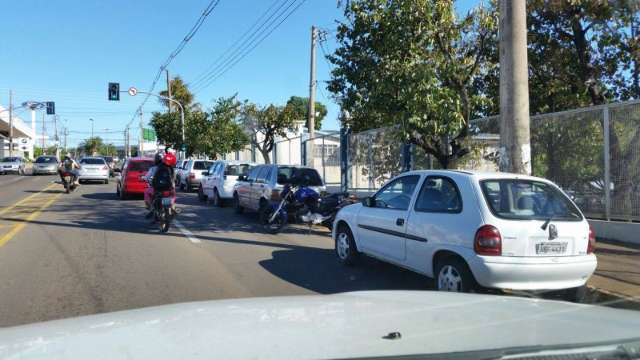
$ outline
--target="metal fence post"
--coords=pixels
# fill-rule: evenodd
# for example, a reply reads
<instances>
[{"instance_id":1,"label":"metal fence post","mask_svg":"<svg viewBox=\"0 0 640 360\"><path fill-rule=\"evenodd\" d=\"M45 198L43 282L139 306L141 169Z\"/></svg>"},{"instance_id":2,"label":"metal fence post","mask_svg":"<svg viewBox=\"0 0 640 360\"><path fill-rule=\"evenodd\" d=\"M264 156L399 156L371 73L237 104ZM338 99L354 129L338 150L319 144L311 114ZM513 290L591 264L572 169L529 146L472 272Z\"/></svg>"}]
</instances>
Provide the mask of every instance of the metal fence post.
<instances>
[{"instance_id":1,"label":"metal fence post","mask_svg":"<svg viewBox=\"0 0 640 360\"><path fill-rule=\"evenodd\" d=\"M325 136L322 136L321 157L321 161L323 176L324 181L326 182L326 178L325 159Z\"/></svg>"},{"instance_id":2,"label":"metal fence post","mask_svg":"<svg viewBox=\"0 0 640 360\"><path fill-rule=\"evenodd\" d=\"M303 166L307 166L307 152L306 141L301 138L301 143L300 141L301 149L301 162Z\"/></svg>"},{"instance_id":3,"label":"metal fence post","mask_svg":"<svg viewBox=\"0 0 640 360\"><path fill-rule=\"evenodd\" d=\"M372 151L373 145L373 136L370 132L367 137L368 143L368 165L369 169L368 174L368 188L369 190L374 189L373 165L373 155Z\"/></svg>"},{"instance_id":4,"label":"metal fence post","mask_svg":"<svg viewBox=\"0 0 640 360\"><path fill-rule=\"evenodd\" d=\"M278 164L278 157L277 159L278 154L277 152L278 142L273 141L275 142L274 143L272 151L272 155L273 159L272 162L274 164Z\"/></svg>"},{"instance_id":5,"label":"metal fence post","mask_svg":"<svg viewBox=\"0 0 640 360\"><path fill-rule=\"evenodd\" d=\"M610 187L610 127L609 108L606 104L603 108L603 116L604 130L603 128L604 144L603 148L604 154L604 184L605 206L605 216L607 221L609 221L611 216L611 210Z\"/></svg>"},{"instance_id":6,"label":"metal fence post","mask_svg":"<svg viewBox=\"0 0 640 360\"><path fill-rule=\"evenodd\" d=\"M341 192L347 192L350 187L349 160L349 143L350 129L343 127L340 130L340 161L341 183Z\"/></svg>"},{"instance_id":7,"label":"metal fence post","mask_svg":"<svg viewBox=\"0 0 640 360\"><path fill-rule=\"evenodd\" d=\"M405 172L410 171L413 169L412 148L412 144L406 143L402 145L402 172Z\"/></svg>"}]
</instances>

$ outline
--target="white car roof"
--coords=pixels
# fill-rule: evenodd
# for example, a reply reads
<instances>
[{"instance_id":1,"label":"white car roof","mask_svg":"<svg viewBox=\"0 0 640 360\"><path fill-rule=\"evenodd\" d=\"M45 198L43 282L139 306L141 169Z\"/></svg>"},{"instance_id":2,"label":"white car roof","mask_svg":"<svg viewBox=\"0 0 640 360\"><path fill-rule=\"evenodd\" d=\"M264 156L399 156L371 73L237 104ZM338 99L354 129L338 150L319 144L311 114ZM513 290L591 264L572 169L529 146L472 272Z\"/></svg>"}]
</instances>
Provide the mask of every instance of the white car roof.
<instances>
[{"instance_id":1,"label":"white car roof","mask_svg":"<svg viewBox=\"0 0 640 360\"><path fill-rule=\"evenodd\" d=\"M471 170L413 170L402 174L419 174L444 175L458 177L469 177L477 180L494 179L521 179L541 181L546 182L550 182L549 180L542 178L526 175L513 173L501 172L473 171Z\"/></svg>"}]
</instances>

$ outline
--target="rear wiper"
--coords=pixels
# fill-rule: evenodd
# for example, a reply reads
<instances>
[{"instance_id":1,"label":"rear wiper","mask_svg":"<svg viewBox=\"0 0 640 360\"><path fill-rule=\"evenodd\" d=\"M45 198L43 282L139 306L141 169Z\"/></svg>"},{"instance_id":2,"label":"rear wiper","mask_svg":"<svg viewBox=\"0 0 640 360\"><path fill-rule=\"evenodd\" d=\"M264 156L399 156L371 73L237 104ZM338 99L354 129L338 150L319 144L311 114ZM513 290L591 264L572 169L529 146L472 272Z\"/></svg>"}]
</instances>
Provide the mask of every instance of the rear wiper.
<instances>
[{"instance_id":1,"label":"rear wiper","mask_svg":"<svg viewBox=\"0 0 640 360\"><path fill-rule=\"evenodd\" d=\"M555 214L553 212L546 220L542 225L541 228L542 230L546 230L547 227L552 220Z\"/></svg>"}]
</instances>

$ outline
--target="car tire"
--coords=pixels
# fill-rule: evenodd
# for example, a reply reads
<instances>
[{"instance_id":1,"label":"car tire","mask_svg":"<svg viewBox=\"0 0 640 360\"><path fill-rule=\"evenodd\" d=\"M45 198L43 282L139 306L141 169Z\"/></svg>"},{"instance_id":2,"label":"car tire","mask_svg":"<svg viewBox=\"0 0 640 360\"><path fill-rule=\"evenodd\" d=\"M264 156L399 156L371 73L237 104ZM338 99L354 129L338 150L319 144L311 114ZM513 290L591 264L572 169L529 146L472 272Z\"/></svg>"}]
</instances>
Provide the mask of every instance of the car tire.
<instances>
[{"instance_id":1,"label":"car tire","mask_svg":"<svg viewBox=\"0 0 640 360\"><path fill-rule=\"evenodd\" d=\"M335 248L336 255L340 263L348 266L355 265L358 261L360 257L360 253L357 248L353 235L349 227L345 224L341 224L336 231L335 242Z\"/></svg>"},{"instance_id":2,"label":"car tire","mask_svg":"<svg viewBox=\"0 0 640 360\"><path fill-rule=\"evenodd\" d=\"M204 191L201 184L198 189L198 200L201 202L205 202L207 200L207 196L204 193Z\"/></svg>"},{"instance_id":3,"label":"car tire","mask_svg":"<svg viewBox=\"0 0 640 360\"><path fill-rule=\"evenodd\" d=\"M120 200L125 200L127 199L127 195L126 192L121 189L120 188L119 195Z\"/></svg>"},{"instance_id":4,"label":"car tire","mask_svg":"<svg viewBox=\"0 0 640 360\"><path fill-rule=\"evenodd\" d=\"M441 291L459 292L466 293L475 291L477 287L477 284L467 264L461 258L454 256L449 256L438 261L435 270L436 290Z\"/></svg>"},{"instance_id":5,"label":"car tire","mask_svg":"<svg viewBox=\"0 0 640 360\"><path fill-rule=\"evenodd\" d=\"M221 199L217 190L218 189L214 189L213 194L213 198L212 200L213 206L218 207L223 207L222 199Z\"/></svg>"},{"instance_id":6,"label":"car tire","mask_svg":"<svg viewBox=\"0 0 640 360\"><path fill-rule=\"evenodd\" d=\"M244 208L240 205L239 198L237 193L234 193L233 197L234 207L234 212L237 214L241 214L244 212Z\"/></svg>"},{"instance_id":7,"label":"car tire","mask_svg":"<svg viewBox=\"0 0 640 360\"><path fill-rule=\"evenodd\" d=\"M181 181L180 183L179 190L183 192L185 192L185 186L183 182Z\"/></svg>"}]
</instances>

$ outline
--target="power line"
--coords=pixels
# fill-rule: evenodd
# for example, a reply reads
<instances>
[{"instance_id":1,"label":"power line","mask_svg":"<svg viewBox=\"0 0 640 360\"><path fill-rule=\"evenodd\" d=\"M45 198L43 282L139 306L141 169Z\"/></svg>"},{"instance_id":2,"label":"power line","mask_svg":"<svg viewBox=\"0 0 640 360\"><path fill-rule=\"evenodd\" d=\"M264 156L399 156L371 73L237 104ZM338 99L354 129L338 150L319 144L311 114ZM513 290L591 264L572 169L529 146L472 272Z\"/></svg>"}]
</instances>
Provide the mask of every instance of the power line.
<instances>
[{"instance_id":1,"label":"power line","mask_svg":"<svg viewBox=\"0 0 640 360\"><path fill-rule=\"evenodd\" d=\"M190 85L195 86L205 78L213 70L215 65L219 63L223 58L239 44L243 41L243 40L256 26L273 8L280 0L275 0L262 14L252 25L249 29L246 30L240 38L239 38L230 46L214 61L208 66L206 70L196 77L194 81L189 84ZM281 6L287 1L285 0Z\"/></svg>"},{"instance_id":2,"label":"power line","mask_svg":"<svg viewBox=\"0 0 640 360\"><path fill-rule=\"evenodd\" d=\"M133 115L131 120L127 125L127 129L135 119L136 115L140 113L142 108L153 92L163 72L178 54L183 50L186 45L195 35L204 23L206 19L219 4L220 0L211 0L207 6L203 11L201 15L193 26L174 50L169 55L159 68L153 81L152 84L142 102Z\"/></svg>"},{"instance_id":3,"label":"power line","mask_svg":"<svg viewBox=\"0 0 640 360\"><path fill-rule=\"evenodd\" d=\"M272 25L280 18L282 19L274 26L273 26L267 31L263 32L264 36L255 37L252 41L245 43L251 46L243 52L231 58L223 64L221 69L216 73L211 74L206 78L208 79L204 85L199 86L198 91L204 89L210 85L232 68L245 57L250 53L259 45L285 21L302 5L307 1L305 0L300 2L282 18L281 17L295 2L295 0L289 4L285 10L276 17L267 27ZM249 44L253 43L253 45Z\"/></svg>"}]
</instances>

